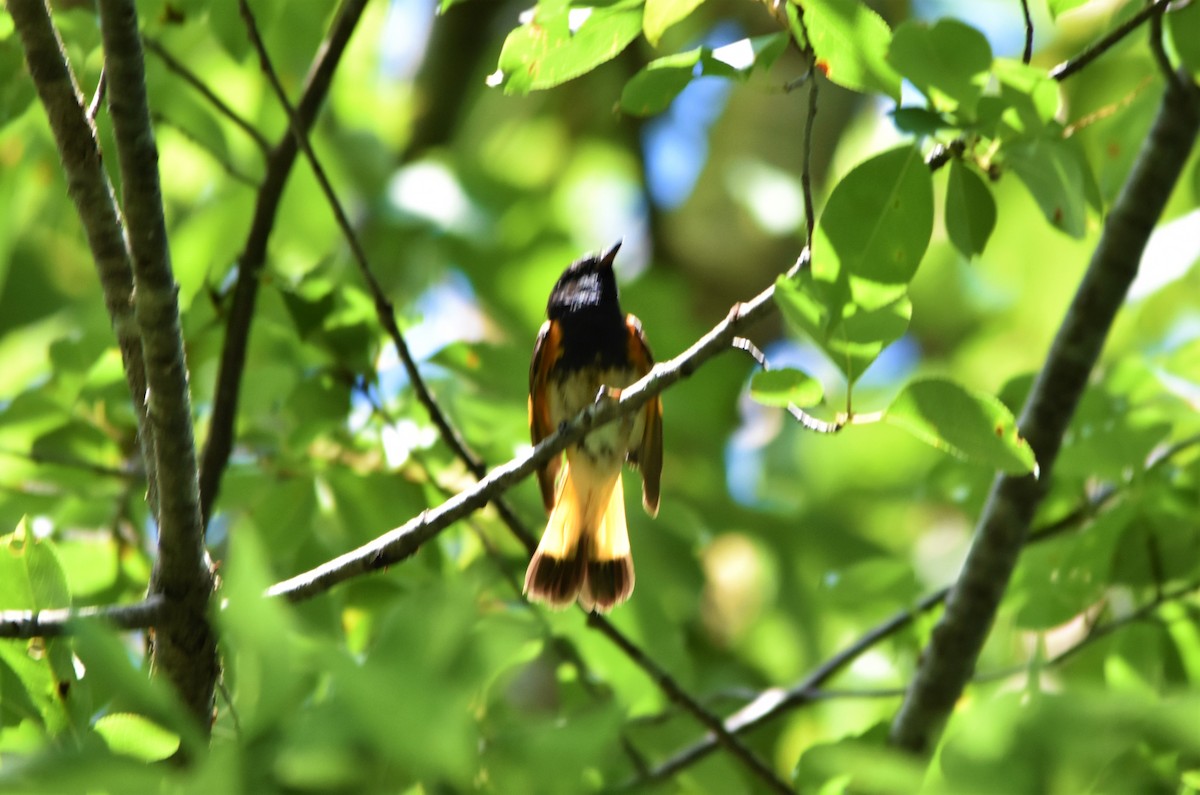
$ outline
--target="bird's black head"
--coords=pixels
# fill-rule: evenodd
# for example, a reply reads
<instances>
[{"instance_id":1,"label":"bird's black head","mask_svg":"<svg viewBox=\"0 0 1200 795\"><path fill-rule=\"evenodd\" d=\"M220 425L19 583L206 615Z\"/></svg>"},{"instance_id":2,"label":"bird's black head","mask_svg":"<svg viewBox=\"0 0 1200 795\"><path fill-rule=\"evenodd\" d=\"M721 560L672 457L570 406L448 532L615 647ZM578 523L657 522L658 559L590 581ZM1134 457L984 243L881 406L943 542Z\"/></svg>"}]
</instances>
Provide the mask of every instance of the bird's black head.
<instances>
[{"instance_id":1,"label":"bird's black head","mask_svg":"<svg viewBox=\"0 0 1200 795\"><path fill-rule=\"evenodd\" d=\"M621 244L619 242L599 255L591 254L572 263L559 278L550 295L547 312L550 319L559 320L581 314L613 314L620 316L618 291L613 270L613 261Z\"/></svg>"}]
</instances>

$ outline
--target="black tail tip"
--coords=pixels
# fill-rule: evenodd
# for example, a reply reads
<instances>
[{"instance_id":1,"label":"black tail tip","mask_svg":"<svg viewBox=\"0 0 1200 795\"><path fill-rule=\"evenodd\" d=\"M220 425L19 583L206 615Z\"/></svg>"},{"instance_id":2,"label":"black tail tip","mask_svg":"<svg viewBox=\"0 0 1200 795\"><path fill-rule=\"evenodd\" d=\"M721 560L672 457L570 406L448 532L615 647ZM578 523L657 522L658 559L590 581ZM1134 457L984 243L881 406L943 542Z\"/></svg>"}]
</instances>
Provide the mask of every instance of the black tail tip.
<instances>
[{"instance_id":1,"label":"black tail tip","mask_svg":"<svg viewBox=\"0 0 1200 795\"><path fill-rule=\"evenodd\" d=\"M620 558L609 560L592 560L587 563L586 576L579 598L585 608L599 612L607 612L629 598L633 592L635 581L634 570L631 557L627 555Z\"/></svg>"},{"instance_id":2,"label":"black tail tip","mask_svg":"<svg viewBox=\"0 0 1200 795\"><path fill-rule=\"evenodd\" d=\"M554 608L565 608L576 600L584 586L586 570L583 559L579 556L561 559L550 556L539 550L534 555L527 570L524 587L524 591L532 601L544 603Z\"/></svg>"}]
</instances>

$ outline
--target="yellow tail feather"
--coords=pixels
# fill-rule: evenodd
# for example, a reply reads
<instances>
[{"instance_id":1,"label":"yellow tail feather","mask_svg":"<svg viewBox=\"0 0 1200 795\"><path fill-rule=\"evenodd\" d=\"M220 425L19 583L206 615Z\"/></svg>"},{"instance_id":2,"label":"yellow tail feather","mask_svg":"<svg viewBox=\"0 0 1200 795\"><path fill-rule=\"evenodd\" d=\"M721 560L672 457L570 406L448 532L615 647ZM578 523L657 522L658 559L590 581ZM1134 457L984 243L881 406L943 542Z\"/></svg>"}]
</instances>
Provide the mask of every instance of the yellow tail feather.
<instances>
[{"instance_id":1,"label":"yellow tail feather","mask_svg":"<svg viewBox=\"0 0 1200 795\"><path fill-rule=\"evenodd\" d=\"M557 499L544 533L527 571L524 589L531 599L558 608L566 607L577 598L586 609L606 611L630 597L634 584L634 575L625 515L623 492L619 468L615 472L597 471L582 455L577 461L569 454L567 466L559 485Z\"/></svg>"}]
</instances>

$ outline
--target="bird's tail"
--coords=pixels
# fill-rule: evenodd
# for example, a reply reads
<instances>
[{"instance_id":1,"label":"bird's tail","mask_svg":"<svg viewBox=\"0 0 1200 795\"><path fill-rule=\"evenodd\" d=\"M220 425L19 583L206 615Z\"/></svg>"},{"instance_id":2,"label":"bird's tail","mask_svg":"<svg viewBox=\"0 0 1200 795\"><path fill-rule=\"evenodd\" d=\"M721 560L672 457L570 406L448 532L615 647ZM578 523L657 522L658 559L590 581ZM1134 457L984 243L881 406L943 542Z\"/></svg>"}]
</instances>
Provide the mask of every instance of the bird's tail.
<instances>
[{"instance_id":1,"label":"bird's tail","mask_svg":"<svg viewBox=\"0 0 1200 795\"><path fill-rule=\"evenodd\" d=\"M524 589L529 598L562 609L578 598L585 609L606 611L629 598L634 586L634 572L627 529L620 469L610 472L600 472L581 460L569 460L559 485L557 498L545 531L527 570Z\"/></svg>"}]
</instances>

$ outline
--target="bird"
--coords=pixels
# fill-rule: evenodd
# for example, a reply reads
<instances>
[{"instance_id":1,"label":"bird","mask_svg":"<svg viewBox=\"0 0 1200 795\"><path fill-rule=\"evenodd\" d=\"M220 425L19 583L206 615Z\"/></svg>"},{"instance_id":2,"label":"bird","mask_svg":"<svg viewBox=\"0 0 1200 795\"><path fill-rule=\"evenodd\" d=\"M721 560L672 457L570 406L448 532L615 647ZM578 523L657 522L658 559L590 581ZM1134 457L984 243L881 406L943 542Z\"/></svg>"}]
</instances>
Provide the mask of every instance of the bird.
<instances>
[{"instance_id":1,"label":"bird","mask_svg":"<svg viewBox=\"0 0 1200 795\"><path fill-rule=\"evenodd\" d=\"M636 412L595 429L565 451L566 467L561 466L562 455L551 460L536 473L549 520L527 570L523 592L532 600L561 610L578 600L586 611L607 612L630 597L635 579L627 527L621 475L624 462L641 472L643 505L650 517L658 514L662 460L662 405L657 395ZM547 318L537 334L530 370L529 423L534 446L596 400L619 398L621 390L648 374L655 363L638 318L621 310L613 266L620 242L600 253L586 255L567 266L553 287L547 305Z\"/></svg>"}]
</instances>

